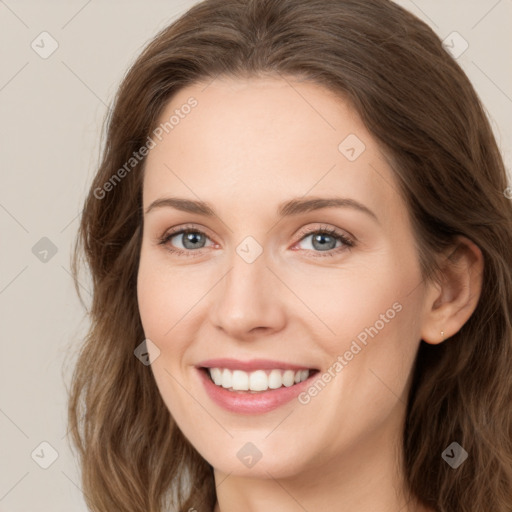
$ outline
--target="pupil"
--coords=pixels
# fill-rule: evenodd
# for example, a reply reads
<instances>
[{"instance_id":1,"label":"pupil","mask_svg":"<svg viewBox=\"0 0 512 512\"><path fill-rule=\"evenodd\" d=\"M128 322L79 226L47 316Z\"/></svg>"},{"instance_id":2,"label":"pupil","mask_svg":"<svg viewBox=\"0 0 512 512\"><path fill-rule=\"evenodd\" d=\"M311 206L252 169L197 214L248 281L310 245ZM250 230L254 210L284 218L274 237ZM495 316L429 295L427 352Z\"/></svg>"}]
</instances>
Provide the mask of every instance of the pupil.
<instances>
[{"instance_id":1,"label":"pupil","mask_svg":"<svg viewBox=\"0 0 512 512\"><path fill-rule=\"evenodd\" d=\"M194 233L193 232L185 234L184 245L187 248L196 248L198 240L202 235L198 233ZM191 245L187 247L187 245L190 241Z\"/></svg>"},{"instance_id":2,"label":"pupil","mask_svg":"<svg viewBox=\"0 0 512 512\"><path fill-rule=\"evenodd\" d=\"M329 235L325 234L317 234L313 239L313 245L316 249L320 248L321 249L326 249L326 246L330 244L329 243L325 243L325 239L331 239L331 243L332 247L327 247L327 249L331 249L334 248L335 244L336 241ZM332 245L332 242L334 242L334 245ZM315 244L319 244L318 246Z\"/></svg>"}]
</instances>

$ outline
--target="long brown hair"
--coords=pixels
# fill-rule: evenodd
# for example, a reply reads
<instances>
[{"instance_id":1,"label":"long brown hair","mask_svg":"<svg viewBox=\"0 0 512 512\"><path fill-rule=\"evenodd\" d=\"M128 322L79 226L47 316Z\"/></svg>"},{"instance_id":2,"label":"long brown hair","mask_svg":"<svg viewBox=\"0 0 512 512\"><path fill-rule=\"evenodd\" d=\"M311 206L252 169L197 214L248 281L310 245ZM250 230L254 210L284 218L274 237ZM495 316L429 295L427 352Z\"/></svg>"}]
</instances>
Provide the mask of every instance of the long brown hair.
<instances>
[{"instance_id":1,"label":"long brown hair","mask_svg":"<svg viewBox=\"0 0 512 512\"><path fill-rule=\"evenodd\" d=\"M213 471L179 431L161 398L150 369L139 362L132 352L144 339L137 306L136 281L142 229L142 182L144 158L118 179L112 178L147 141L163 108L176 91L197 81L210 81L221 75L235 77L268 75L306 79L326 87L351 102L388 157L412 218L424 279L436 278L436 254L452 245L457 234L466 236L482 250L485 263L482 294L474 314L451 340L434 346L421 342L414 369L403 434L405 478L412 494L439 512L512 511L512 206L505 193L508 178L485 112L467 77L427 25L389 0L207 0L196 5L149 43L122 81L109 119L101 162L84 205L73 263L77 289L80 258L84 256L92 277L93 295L90 311L91 326L79 357L70 389L69 412L70 431L81 460L84 495L92 511L153 512L190 509L211 511L215 501ZM469 453L469 460L455 470L445 463L440 454L455 440Z\"/></svg>"}]
</instances>

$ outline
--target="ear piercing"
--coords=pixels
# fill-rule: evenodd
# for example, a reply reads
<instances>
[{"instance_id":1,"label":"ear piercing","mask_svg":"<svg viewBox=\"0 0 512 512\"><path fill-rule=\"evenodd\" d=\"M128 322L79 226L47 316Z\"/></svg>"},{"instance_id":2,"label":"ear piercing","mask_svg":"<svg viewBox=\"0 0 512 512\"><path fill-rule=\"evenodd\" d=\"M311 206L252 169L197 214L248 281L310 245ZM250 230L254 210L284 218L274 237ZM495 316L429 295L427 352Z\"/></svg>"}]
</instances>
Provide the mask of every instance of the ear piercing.
<instances>
[{"instance_id":1,"label":"ear piercing","mask_svg":"<svg viewBox=\"0 0 512 512\"><path fill-rule=\"evenodd\" d=\"M444 341L445 334L444 331L441 331L441 335Z\"/></svg>"}]
</instances>

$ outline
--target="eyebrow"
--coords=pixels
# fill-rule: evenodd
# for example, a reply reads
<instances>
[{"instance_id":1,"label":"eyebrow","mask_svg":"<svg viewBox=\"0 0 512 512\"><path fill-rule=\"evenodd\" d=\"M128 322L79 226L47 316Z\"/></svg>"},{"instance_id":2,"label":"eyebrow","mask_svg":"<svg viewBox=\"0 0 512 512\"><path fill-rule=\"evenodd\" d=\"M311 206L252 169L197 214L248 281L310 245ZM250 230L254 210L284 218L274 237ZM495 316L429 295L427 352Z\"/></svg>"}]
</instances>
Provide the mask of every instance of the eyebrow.
<instances>
[{"instance_id":1,"label":"eyebrow","mask_svg":"<svg viewBox=\"0 0 512 512\"><path fill-rule=\"evenodd\" d=\"M360 202L350 198L333 197L323 198L295 198L282 203L278 206L277 213L279 217L293 216L310 212L325 208L349 208L357 210L366 214L378 222L378 218L374 212ZM181 211L202 215L208 217L212 217L216 216L215 212L212 206L206 202L174 197L158 198L151 203L145 212L146 214L157 208L166 207L174 208Z\"/></svg>"}]
</instances>

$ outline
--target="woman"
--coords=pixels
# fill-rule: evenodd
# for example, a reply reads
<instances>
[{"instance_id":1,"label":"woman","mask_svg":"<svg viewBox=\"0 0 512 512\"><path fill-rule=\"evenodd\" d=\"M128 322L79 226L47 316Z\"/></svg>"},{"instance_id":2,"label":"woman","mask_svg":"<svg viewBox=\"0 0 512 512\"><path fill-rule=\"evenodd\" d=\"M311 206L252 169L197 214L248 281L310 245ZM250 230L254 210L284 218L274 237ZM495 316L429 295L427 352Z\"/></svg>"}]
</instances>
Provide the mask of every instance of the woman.
<instances>
[{"instance_id":1,"label":"woman","mask_svg":"<svg viewBox=\"0 0 512 512\"><path fill-rule=\"evenodd\" d=\"M84 491L90 510L143 511L317 510L386 511L512 511L512 382L511 371L512 213L503 163L484 111L467 77L424 23L388 0L205 0L159 34L143 52L122 82L110 119L103 159L84 206L75 263L83 250L93 278L92 323L74 374L69 405L70 427L81 458Z\"/></svg>"}]
</instances>

